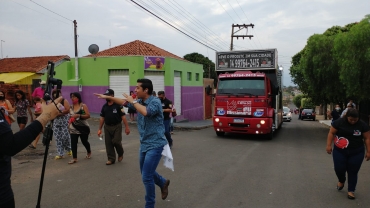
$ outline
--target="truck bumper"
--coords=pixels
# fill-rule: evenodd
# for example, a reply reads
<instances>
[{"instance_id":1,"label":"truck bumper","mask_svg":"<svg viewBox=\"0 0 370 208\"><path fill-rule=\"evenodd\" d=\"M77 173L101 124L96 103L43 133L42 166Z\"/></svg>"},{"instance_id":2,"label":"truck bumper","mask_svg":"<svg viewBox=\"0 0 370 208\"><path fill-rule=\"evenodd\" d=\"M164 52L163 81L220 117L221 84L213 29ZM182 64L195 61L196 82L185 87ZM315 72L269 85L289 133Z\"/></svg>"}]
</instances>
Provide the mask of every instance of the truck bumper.
<instances>
[{"instance_id":1,"label":"truck bumper","mask_svg":"<svg viewBox=\"0 0 370 208\"><path fill-rule=\"evenodd\" d=\"M272 118L260 118L262 117L256 118L252 118L230 117L224 117L214 116L213 119L213 126L215 131L220 132L230 133L249 134L268 134L272 132L270 131L273 131L272 125L273 123Z\"/></svg>"}]
</instances>

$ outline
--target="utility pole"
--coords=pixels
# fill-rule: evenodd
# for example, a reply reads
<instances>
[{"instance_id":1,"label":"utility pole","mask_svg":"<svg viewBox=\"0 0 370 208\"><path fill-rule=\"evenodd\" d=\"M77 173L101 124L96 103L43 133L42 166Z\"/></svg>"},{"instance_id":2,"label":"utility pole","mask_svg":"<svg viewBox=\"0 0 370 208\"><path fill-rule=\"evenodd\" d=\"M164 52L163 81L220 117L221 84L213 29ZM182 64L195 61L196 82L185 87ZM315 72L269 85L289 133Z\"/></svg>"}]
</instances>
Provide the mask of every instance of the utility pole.
<instances>
[{"instance_id":1,"label":"utility pole","mask_svg":"<svg viewBox=\"0 0 370 208\"><path fill-rule=\"evenodd\" d=\"M253 36L254 35L247 35L248 31L248 27L252 27L253 29L254 25L254 24L250 23L252 24L240 24L242 25L236 24L237 25L232 24L232 28L231 39L230 51L233 51L233 38L236 37L238 39L240 37L244 39L245 37L249 37L250 40ZM243 29L245 28L246 30L246 35L234 35L238 32ZM234 32L234 28L236 28L237 26L239 30L238 30Z\"/></svg>"},{"instance_id":2,"label":"utility pole","mask_svg":"<svg viewBox=\"0 0 370 208\"><path fill-rule=\"evenodd\" d=\"M73 21L74 25L74 40L75 56L75 76L76 82L79 78L78 71L78 58L77 43L77 21L75 20Z\"/></svg>"},{"instance_id":3,"label":"utility pole","mask_svg":"<svg viewBox=\"0 0 370 208\"><path fill-rule=\"evenodd\" d=\"M209 74L209 80L210 78L210 64L209 67L209 72L208 70Z\"/></svg>"},{"instance_id":4,"label":"utility pole","mask_svg":"<svg viewBox=\"0 0 370 208\"><path fill-rule=\"evenodd\" d=\"M3 60L3 53L2 46L2 42L6 42L3 40L1 40L1 57Z\"/></svg>"}]
</instances>

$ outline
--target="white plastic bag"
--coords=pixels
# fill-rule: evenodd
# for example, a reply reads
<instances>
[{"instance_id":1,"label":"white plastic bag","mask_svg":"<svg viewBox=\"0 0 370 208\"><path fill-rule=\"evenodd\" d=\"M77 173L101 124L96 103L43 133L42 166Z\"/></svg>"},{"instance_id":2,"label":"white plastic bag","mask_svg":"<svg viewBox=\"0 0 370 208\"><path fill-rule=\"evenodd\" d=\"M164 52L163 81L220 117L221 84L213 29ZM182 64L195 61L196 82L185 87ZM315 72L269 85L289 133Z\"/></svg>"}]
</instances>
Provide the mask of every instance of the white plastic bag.
<instances>
[{"instance_id":1,"label":"white plastic bag","mask_svg":"<svg viewBox=\"0 0 370 208\"><path fill-rule=\"evenodd\" d=\"M164 159L164 163L163 165L167 168L172 169L170 170L174 171L173 158L171 151L171 150L168 144L167 143L164 147L162 152L162 156L164 156L163 161Z\"/></svg>"}]
</instances>

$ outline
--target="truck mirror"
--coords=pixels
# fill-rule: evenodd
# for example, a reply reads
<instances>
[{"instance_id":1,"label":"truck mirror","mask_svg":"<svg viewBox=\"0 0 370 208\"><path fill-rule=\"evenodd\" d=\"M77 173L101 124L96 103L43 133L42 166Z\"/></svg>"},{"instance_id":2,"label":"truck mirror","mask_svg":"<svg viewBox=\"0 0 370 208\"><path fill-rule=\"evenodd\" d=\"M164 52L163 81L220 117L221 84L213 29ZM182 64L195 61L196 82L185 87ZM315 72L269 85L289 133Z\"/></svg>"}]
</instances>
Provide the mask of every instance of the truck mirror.
<instances>
[{"instance_id":1,"label":"truck mirror","mask_svg":"<svg viewBox=\"0 0 370 208\"><path fill-rule=\"evenodd\" d=\"M211 93L212 88L211 88L209 84L205 89L205 93L206 91L207 95L210 95Z\"/></svg>"}]
</instances>

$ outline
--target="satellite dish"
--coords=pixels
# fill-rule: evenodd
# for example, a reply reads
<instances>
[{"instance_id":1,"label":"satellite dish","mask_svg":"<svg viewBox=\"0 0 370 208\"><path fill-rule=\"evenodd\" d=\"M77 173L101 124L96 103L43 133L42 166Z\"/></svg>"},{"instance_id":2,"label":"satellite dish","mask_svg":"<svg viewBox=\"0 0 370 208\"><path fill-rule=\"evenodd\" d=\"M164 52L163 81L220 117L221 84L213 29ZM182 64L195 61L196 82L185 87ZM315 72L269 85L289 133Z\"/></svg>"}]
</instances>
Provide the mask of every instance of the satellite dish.
<instances>
[{"instance_id":1,"label":"satellite dish","mask_svg":"<svg viewBox=\"0 0 370 208\"><path fill-rule=\"evenodd\" d=\"M95 44L91 44L89 47L89 51L91 54L95 54L99 52L99 46Z\"/></svg>"},{"instance_id":2,"label":"satellite dish","mask_svg":"<svg viewBox=\"0 0 370 208\"><path fill-rule=\"evenodd\" d=\"M99 49L98 45L94 44L91 44L88 49L89 52L94 55L95 53L96 55L99 51ZM96 56L95 55L94 60L96 60Z\"/></svg>"}]
</instances>

